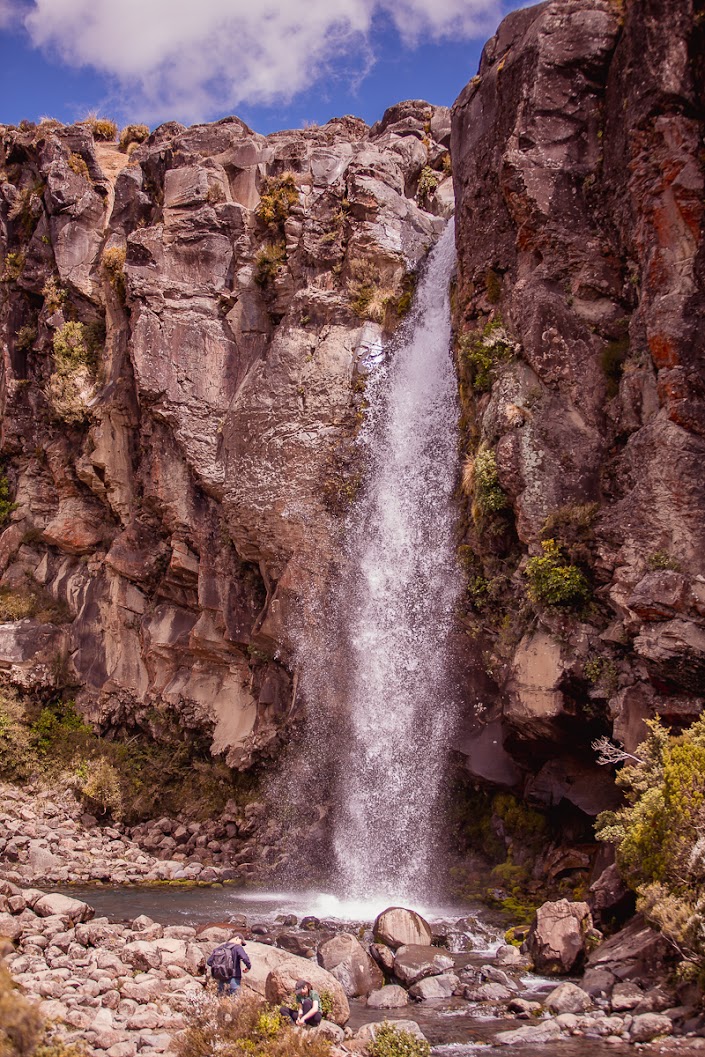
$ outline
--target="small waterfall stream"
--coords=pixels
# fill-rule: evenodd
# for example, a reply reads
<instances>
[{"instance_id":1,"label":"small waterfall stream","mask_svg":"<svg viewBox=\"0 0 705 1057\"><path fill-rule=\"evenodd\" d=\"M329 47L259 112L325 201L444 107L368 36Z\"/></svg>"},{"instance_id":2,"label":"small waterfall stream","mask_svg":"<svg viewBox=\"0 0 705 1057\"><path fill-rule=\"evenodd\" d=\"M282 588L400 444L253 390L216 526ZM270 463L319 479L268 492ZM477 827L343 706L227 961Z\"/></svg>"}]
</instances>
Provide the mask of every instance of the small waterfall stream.
<instances>
[{"instance_id":1,"label":"small waterfall stream","mask_svg":"<svg viewBox=\"0 0 705 1057\"><path fill-rule=\"evenodd\" d=\"M307 883L313 863L326 869L330 893L350 905L402 899L413 906L437 897L436 851L443 826L441 797L456 711L448 679L448 639L460 585L454 554L452 493L457 467L457 418L456 380L450 353L451 336L449 286L455 259L452 221L429 256L418 286L412 311L389 348L372 350L367 359L366 420L358 439L365 468L364 484L342 528L336 577L309 601L298 644L298 663L308 711L303 741L295 746L273 792L295 827L310 818L307 834L292 850L287 882ZM315 804L331 803L330 816L317 826Z\"/></svg>"}]
</instances>

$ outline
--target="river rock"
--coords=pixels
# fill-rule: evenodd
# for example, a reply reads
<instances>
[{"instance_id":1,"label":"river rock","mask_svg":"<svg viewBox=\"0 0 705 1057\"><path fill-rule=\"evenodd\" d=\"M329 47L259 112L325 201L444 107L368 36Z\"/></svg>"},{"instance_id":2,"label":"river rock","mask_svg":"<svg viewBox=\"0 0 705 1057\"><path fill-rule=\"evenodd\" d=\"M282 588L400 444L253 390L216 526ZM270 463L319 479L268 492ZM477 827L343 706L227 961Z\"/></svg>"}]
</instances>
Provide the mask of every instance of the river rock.
<instances>
[{"instance_id":1,"label":"river rock","mask_svg":"<svg viewBox=\"0 0 705 1057\"><path fill-rule=\"evenodd\" d=\"M660 1036L669 1036L672 1032L673 1026L669 1017L663 1014L655 1013L646 1013L635 1016L629 1031L630 1041L643 1043L649 1042Z\"/></svg>"},{"instance_id":2,"label":"river rock","mask_svg":"<svg viewBox=\"0 0 705 1057\"><path fill-rule=\"evenodd\" d=\"M574 1014L583 1013L592 1007L591 996L575 984L565 982L560 984L548 994L545 1000L545 1007L554 1014Z\"/></svg>"},{"instance_id":3,"label":"river rock","mask_svg":"<svg viewBox=\"0 0 705 1057\"><path fill-rule=\"evenodd\" d=\"M546 902L538 909L527 940L527 947L537 971L549 973L570 973L583 962L586 954L586 934L592 927L592 920L588 905L583 902L570 902L564 899L554 902Z\"/></svg>"},{"instance_id":4,"label":"river rock","mask_svg":"<svg viewBox=\"0 0 705 1057\"><path fill-rule=\"evenodd\" d=\"M550 1020L536 1026L530 1025L508 1031L498 1033L493 1040L496 1044L505 1045L542 1045L556 1040L561 1034L561 1029L555 1021Z\"/></svg>"},{"instance_id":5,"label":"river rock","mask_svg":"<svg viewBox=\"0 0 705 1057\"><path fill-rule=\"evenodd\" d=\"M383 987L379 990L374 991L368 995L366 1003L369 1008L380 1009L389 1009L400 1008L408 1004L409 998L408 993L405 988L398 985L391 984Z\"/></svg>"},{"instance_id":6,"label":"river rock","mask_svg":"<svg viewBox=\"0 0 705 1057\"><path fill-rule=\"evenodd\" d=\"M397 949L394 961L394 974L403 984L411 985L425 977L433 975L439 975L454 967L454 959L439 949L428 946L412 945L404 945Z\"/></svg>"},{"instance_id":7,"label":"river rock","mask_svg":"<svg viewBox=\"0 0 705 1057\"><path fill-rule=\"evenodd\" d=\"M337 979L348 997L365 995L383 986L384 980L382 972L355 937L351 934L341 933L322 943L318 950L318 962Z\"/></svg>"},{"instance_id":8,"label":"river rock","mask_svg":"<svg viewBox=\"0 0 705 1057\"><path fill-rule=\"evenodd\" d=\"M615 984L610 995L610 1003L611 1007L614 1012L627 1012L633 1010L641 1003L644 998L644 991L635 983L628 981Z\"/></svg>"},{"instance_id":9,"label":"river rock","mask_svg":"<svg viewBox=\"0 0 705 1057\"><path fill-rule=\"evenodd\" d=\"M453 994L459 983L458 977L451 973L445 973L440 975L424 978L413 985L409 991L410 996L416 1000L423 1001L448 998Z\"/></svg>"},{"instance_id":10,"label":"river rock","mask_svg":"<svg viewBox=\"0 0 705 1057\"><path fill-rule=\"evenodd\" d=\"M626 927L605 941L588 956L585 978L592 985L595 971L610 975L613 980L641 982L644 986L648 986L656 971L667 965L671 954L671 949L664 936L648 926L641 915L637 915Z\"/></svg>"},{"instance_id":11,"label":"river rock","mask_svg":"<svg viewBox=\"0 0 705 1057\"><path fill-rule=\"evenodd\" d=\"M87 921L94 917L95 913L94 909L84 902L56 893L52 893L43 896L34 903L33 910L38 916L44 918L54 915L68 918L74 923Z\"/></svg>"},{"instance_id":12,"label":"river rock","mask_svg":"<svg viewBox=\"0 0 705 1057\"><path fill-rule=\"evenodd\" d=\"M378 943L372 943L369 948L369 953L386 974L390 974L393 972L394 960L394 952L386 944Z\"/></svg>"},{"instance_id":13,"label":"river rock","mask_svg":"<svg viewBox=\"0 0 705 1057\"><path fill-rule=\"evenodd\" d=\"M354 1036L355 1040L367 1043L373 1040L380 1027L389 1023L398 1030L408 1032L423 1041L427 1041L426 1037L417 1022L413 1020L409 1020L395 1019L396 1020L377 1022L363 1025Z\"/></svg>"},{"instance_id":14,"label":"river rock","mask_svg":"<svg viewBox=\"0 0 705 1057\"><path fill-rule=\"evenodd\" d=\"M324 969L312 962L288 955L267 975L265 987L265 996L268 1002L277 1005L283 1003L294 991L297 980L306 978L321 995L326 991L330 997L331 1011L327 1018L342 1026L347 1023L350 1013L347 997L339 981Z\"/></svg>"},{"instance_id":15,"label":"river rock","mask_svg":"<svg viewBox=\"0 0 705 1057\"><path fill-rule=\"evenodd\" d=\"M375 921L373 929L374 937L376 942L385 944L394 950L402 946L431 946L432 931L430 926L417 912L399 907L390 907L381 913Z\"/></svg>"}]
</instances>

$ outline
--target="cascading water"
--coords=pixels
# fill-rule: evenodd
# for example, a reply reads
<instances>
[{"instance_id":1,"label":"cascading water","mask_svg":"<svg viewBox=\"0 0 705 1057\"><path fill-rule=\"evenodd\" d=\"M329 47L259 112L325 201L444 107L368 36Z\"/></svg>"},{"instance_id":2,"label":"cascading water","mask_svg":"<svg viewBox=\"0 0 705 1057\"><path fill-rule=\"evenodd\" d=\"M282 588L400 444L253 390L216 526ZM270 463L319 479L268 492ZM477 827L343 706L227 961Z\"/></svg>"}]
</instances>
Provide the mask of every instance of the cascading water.
<instances>
[{"instance_id":1,"label":"cascading water","mask_svg":"<svg viewBox=\"0 0 705 1057\"><path fill-rule=\"evenodd\" d=\"M305 772L290 800L310 800L315 789L333 802L331 886L342 900L397 899L418 901L429 898L437 837L443 825L439 804L455 711L449 689L447 644L460 582L454 556L452 494L457 464L457 418L456 381L450 355L449 283L455 260L452 221L430 256L416 294L413 310L389 353L379 355L367 378L367 422L359 437L366 463L365 485L347 519L337 581L327 599L317 599L318 629L300 642L299 657L309 713Z\"/></svg>"}]
</instances>

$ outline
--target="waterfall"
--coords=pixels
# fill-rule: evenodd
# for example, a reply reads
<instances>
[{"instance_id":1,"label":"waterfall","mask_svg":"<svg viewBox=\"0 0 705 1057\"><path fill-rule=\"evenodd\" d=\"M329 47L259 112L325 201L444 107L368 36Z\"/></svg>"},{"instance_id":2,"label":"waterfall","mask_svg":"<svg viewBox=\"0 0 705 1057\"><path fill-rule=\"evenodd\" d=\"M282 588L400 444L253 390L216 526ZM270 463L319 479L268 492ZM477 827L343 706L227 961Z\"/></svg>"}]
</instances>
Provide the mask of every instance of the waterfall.
<instances>
[{"instance_id":1,"label":"waterfall","mask_svg":"<svg viewBox=\"0 0 705 1057\"><path fill-rule=\"evenodd\" d=\"M333 802L331 886L341 899L424 899L431 894L437 839L443 824L440 800L455 712L448 680L448 639L460 582L454 555L452 494L457 466L457 418L456 381L451 359L449 285L455 258L452 220L427 261L410 315L388 350L382 351L368 373L366 396L370 406L358 441L363 447L366 481L344 525L338 578L327 599L319 601L318 634L308 637L300 656L308 708L307 767ZM309 803L315 785L308 784Z\"/></svg>"}]
</instances>

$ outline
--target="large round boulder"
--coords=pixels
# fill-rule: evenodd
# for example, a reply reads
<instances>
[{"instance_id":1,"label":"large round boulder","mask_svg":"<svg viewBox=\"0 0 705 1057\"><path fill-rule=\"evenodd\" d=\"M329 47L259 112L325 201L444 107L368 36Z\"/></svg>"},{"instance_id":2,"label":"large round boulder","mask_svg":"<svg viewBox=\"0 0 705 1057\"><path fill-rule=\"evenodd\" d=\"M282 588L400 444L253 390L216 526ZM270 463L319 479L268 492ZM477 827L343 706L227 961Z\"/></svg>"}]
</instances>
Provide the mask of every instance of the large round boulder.
<instances>
[{"instance_id":1,"label":"large round boulder","mask_svg":"<svg viewBox=\"0 0 705 1057\"><path fill-rule=\"evenodd\" d=\"M41 896L34 905L34 913L40 917L58 916L70 919L73 924L90 920L95 914L94 909L84 902L58 893L52 893Z\"/></svg>"},{"instance_id":2,"label":"large round boulder","mask_svg":"<svg viewBox=\"0 0 705 1057\"><path fill-rule=\"evenodd\" d=\"M332 974L340 983L348 997L364 996L383 986L384 978L380 969L364 949L356 937L350 934L341 933L323 942L318 949L318 960L321 966Z\"/></svg>"},{"instance_id":3,"label":"large round boulder","mask_svg":"<svg viewBox=\"0 0 705 1057\"><path fill-rule=\"evenodd\" d=\"M369 1008L380 1009L389 1009L400 1008L408 1004L409 998L407 991L402 987L398 985L387 985L377 990L368 995L366 1004Z\"/></svg>"},{"instance_id":4,"label":"large round boulder","mask_svg":"<svg viewBox=\"0 0 705 1057\"><path fill-rule=\"evenodd\" d=\"M454 960L448 953L437 948L421 945L406 945L399 948L396 953L394 963L394 974L401 983L409 986L426 977L442 974L454 967Z\"/></svg>"},{"instance_id":5,"label":"large round boulder","mask_svg":"<svg viewBox=\"0 0 705 1057\"><path fill-rule=\"evenodd\" d=\"M325 969L311 961L293 956L289 956L272 970L267 977L265 987L265 996L268 1002L278 1005L288 1000L295 990L296 982L301 979L307 980L322 997L326 991L332 1007L327 1018L342 1026L347 1023L350 1013L347 997L339 981Z\"/></svg>"},{"instance_id":6,"label":"large round boulder","mask_svg":"<svg viewBox=\"0 0 705 1057\"><path fill-rule=\"evenodd\" d=\"M586 902L571 902L565 899L554 902L545 902L537 911L527 939L527 946L537 971L552 974L567 974L581 966L586 956L586 936L592 929L592 918Z\"/></svg>"},{"instance_id":7,"label":"large round boulder","mask_svg":"<svg viewBox=\"0 0 705 1057\"><path fill-rule=\"evenodd\" d=\"M395 950L404 945L421 945L430 946L432 941L432 931L430 926L421 915L414 911L399 907L390 907L383 911L377 918L374 924L374 938L376 942L385 944Z\"/></svg>"}]
</instances>

